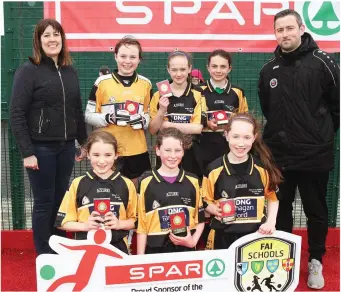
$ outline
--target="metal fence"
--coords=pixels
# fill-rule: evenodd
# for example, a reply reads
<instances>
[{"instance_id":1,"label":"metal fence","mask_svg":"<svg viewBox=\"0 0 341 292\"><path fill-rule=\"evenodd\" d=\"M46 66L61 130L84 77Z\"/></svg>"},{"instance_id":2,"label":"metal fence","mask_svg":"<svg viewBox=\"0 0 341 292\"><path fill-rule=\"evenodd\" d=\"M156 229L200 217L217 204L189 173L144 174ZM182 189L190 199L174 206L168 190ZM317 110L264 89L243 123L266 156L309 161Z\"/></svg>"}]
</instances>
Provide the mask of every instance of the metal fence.
<instances>
[{"instance_id":1,"label":"metal fence","mask_svg":"<svg viewBox=\"0 0 341 292\"><path fill-rule=\"evenodd\" d=\"M8 119L8 110L14 73L17 67L24 62L32 52L32 37L34 26L43 16L43 2L4 2L5 35L1 37L1 106L1 205L1 226L2 230L23 229L31 229L32 195L27 175L22 166L22 161L9 128ZM245 91L250 110L263 122L263 119L258 101L257 90L258 73L262 65L273 55L266 53L234 53L233 58L233 68L231 76L232 83L242 87ZM98 75L98 68L103 65L107 65L112 69L116 68L112 52L99 53L93 52L91 53L72 53L74 64L79 73L80 83L84 107L92 86ZM329 210L329 227L339 226L339 168L340 164L339 151L339 132L335 140L335 167L330 176L327 199ZM154 86L157 81L169 78L166 70L167 52L144 53L138 72L151 80ZM306 227L306 220L298 192L294 206L295 227ZM194 67L202 70L205 79L209 76L205 68L208 53L193 53ZM84 173L89 166L87 160L76 164L71 179ZM154 137L147 135L148 144L152 160L154 161L154 154L152 150L154 143ZM340 60L340 54L336 54L336 59Z\"/></svg>"}]
</instances>

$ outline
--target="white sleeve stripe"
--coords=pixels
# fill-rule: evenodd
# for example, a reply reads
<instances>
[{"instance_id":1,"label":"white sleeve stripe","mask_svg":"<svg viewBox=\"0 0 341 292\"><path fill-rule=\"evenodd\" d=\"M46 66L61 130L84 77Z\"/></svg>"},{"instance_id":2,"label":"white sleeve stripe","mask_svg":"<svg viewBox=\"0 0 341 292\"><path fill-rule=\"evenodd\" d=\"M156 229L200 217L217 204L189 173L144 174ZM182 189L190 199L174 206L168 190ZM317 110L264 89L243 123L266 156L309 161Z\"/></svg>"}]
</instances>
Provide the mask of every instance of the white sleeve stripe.
<instances>
[{"instance_id":1,"label":"white sleeve stripe","mask_svg":"<svg viewBox=\"0 0 341 292\"><path fill-rule=\"evenodd\" d=\"M333 74L332 73L332 72L328 66L323 59L315 55L316 50L315 52L314 50L313 54L314 56L322 61L329 71L333 79L334 84L336 87L336 82Z\"/></svg>"},{"instance_id":2,"label":"white sleeve stripe","mask_svg":"<svg viewBox=\"0 0 341 292\"><path fill-rule=\"evenodd\" d=\"M101 113L96 113L96 103L95 103L92 101L88 101L85 112L85 121L90 125L97 127L104 127L108 125L105 118L105 114Z\"/></svg>"},{"instance_id":3,"label":"white sleeve stripe","mask_svg":"<svg viewBox=\"0 0 341 292\"><path fill-rule=\"evenodd\" d=\"M274 61L275 59L275 57L274 57L271 59L262 66L261 70L268 64Z\"/></svg>"}]
</instances>

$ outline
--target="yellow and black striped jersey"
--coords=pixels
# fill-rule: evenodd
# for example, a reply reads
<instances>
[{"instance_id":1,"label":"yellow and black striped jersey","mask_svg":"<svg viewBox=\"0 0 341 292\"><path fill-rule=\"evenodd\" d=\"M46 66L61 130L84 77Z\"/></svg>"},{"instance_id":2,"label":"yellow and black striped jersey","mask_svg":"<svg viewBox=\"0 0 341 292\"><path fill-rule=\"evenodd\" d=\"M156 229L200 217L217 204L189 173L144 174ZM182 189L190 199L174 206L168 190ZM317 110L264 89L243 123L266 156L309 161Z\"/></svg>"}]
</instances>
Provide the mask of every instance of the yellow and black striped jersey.
<instances>
[{"instance_id":1,"label":"yellow and black striped jersey","mask_svg":"<svg viewBox=\"0 0 341 292\"><path fill-rule=\"evenodd\" d=\"M246 98L244 95L244 91L240 88L231 84L231 82L229 81L223 93L220 94L216 92L210 80L207 80L205 84L201 86L204 95L206 100L207 112L207 120L213 119L213 113L222 110L226 112L229 117L233 113L240 113L248 111L248 106ZM203 128L203 132L213 132L207 127ZM218 129L218 131L223 131L223 129Z\"/></svg>"},{"instance_id":2,"label":"yellow and black striped jersey","mask_svg":"<svg viewBox=\"0 0 341 292\"><path fill-rule=\"evenodd\" d=\"M136 222L137 208L137 198L135 186L129 179L123 176L117 171L113 173L108 179L102 179L96 175L93 171L89 171L85 175L74 179L69 189L66 193L57 214L55 225L57 227L63 226L66 222L80 222L85 223L90 215L94 210L94 199L99 198L110 198L110 211L120 220L134 219ZM124 230L112 230L112 244L127 237L128 231ZM86 232L75 232L75 239L86 239Z\"/></svg>"},{"instance_id":3,"label":"yellow and black striped jersey","mask_svg":"<svg viewBox=\"0 0 341 292\"><path fill-rule=\"evenodd\" d=\"M170 214L184 212L186 224L191 230L195 229L197 224L205 221L204 213L198 180L195 176L181 169L174 183L169 183L160 175L156 169L144 174L139 183L138 221L137 233L147 234L147 245L153 247L161 247L168 240L170 229Z\"/></svg>"},{"instance_id":4,"label":"yellow and black striped jersey","mask_svg":"<svg viewBox=\"0 0 341 292\"><path fill-rule=\"evenodd\" d=\"M179 97L173 96L169 97L170 104L168 105L167 112L164 117L164 120L175 123L187 123L202 124L206 116L206 103L201 88L188 83L183 95ZM150 107L150 113L151 121L155 117L159 108L159 104L160 94L158 90L153 96L151 100Z\"/></svg>"},{"instance_id":5,"label":"yellow and black striped jersey","mask_svg":"<svg viewBox=\"0 0 341 292\"><path fill-rule=\"evenodd\" d=\"M221 157L209 164L207 172L203 179L202 192L204 201L208 204L214 203L218 205L219 201L232 199L235 209L235 219L227 224L223 224L214 217L211 222L211 228L216 229L225 229L225 232L238 233L244 233L253 232L258 229L254 226L266 220L265 200L278 201L276 191L269 191L269 176L267 170L264 169L258 157L254 156L250 154L248 159L246 168L243 175L237 175L232 164L228 161L227 154Z\"/></svg>"},{"instance_id":6,"label":"yellow and black striped jersey","mask_svg":"<svg viewBox=\"0 0 341 292\"><path fill-rule=\"evenodd\" d=\"M120 144L120 156L129 156L141 154L147 152L147 145L144 129L135 130L129 125L123 127L108 123L105 118L105 114L125 109L126 103L128 101L137 102L139 106L137 112L138 113L144 116L148 115L148 109L150 101L152 89L151 81L143 76L136 73L131 77L133 82L125 84L121 79L123 79L115 71L111 74L103 75L97 79L90 93L85 115L86 122L95 127L104 127L103 129L113 134Z\"/></svg>"}]
</instances>

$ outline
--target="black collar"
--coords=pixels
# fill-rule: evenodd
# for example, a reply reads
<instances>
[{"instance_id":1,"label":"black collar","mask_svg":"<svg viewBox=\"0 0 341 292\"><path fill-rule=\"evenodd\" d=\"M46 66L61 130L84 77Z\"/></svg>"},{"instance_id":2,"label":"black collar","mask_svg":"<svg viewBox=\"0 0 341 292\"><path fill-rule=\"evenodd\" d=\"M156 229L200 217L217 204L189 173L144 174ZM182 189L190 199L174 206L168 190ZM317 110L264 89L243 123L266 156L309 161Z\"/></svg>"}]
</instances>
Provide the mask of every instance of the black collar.
<instances>
[{"instance_id":1,"label":"black collar","mask_svg":"<svg viewBox=\"0 0 341 292\"><path fill-rule=\"evenodd\" d=\"M232 175L236 174L235 169L234 171L233 166L229 161L226 153L223 157L223 159L224 167L228 175ZM248 165L246 169L245 174L251 175L253 171L254 167L254 163L253 156L250 154L249 153Z\"/></svg>"},{"instance_id":2,"label":"black collar","mask_svg":"<svg viewBox=\"0 0 341 292\"><path fill-rule=\"evenodd\" d=\"M113 174L106 179L103 179L98 176L93 170L91 170L86 173L86 175L91 179L98 180L98 181L102 180L103 181L108 180L112 180L112 181L116 179L120 174L120 172L116 170Z\"/></svg>"},{"instance_id":3,"label":"black collar","mask_svg":"<svg viewBox=\"0 0 341 292\"><path fill-rule=\"evenodd\" d=\"M152 172L154 177L158 183L163 182L167 182L159 173L155 167L153 170L152 168ZM185 174L185 172L181 167L178 175L175 181L178 182L182 182L184 178Z\"/></svg>"},{"instance_id":4,"label":"black collar","mask_svg":"<svg viewBox=\"0 0 341 292\"><path fill-rule=\"evenodd\" d=\"M133 82L137 82L138 80L138 75L135 70L132 76L122 76L118 74L118 70L117 69L113 71L112 74L113 79L118 83L122 84L124 86L130 86ZM123 82L123 80L128 80L131 82L128 85Z\"/></svg>"},{"instance_id":5,"label":"black collar","mask_svg":"<svg viewBox=\"0 0 341 292\"><path fill-rule=\"evenodd\" d=\"M182 96L178 97L177 97L173 95L169 98L179 98L183 96L188 96L191 91L192 87L193 89L193 85L192 83L187 81L187 83L188 83L186 88ZM171 80L169 80L170 85L172 83L174 82Z\"/></svg>"}]
</instances>

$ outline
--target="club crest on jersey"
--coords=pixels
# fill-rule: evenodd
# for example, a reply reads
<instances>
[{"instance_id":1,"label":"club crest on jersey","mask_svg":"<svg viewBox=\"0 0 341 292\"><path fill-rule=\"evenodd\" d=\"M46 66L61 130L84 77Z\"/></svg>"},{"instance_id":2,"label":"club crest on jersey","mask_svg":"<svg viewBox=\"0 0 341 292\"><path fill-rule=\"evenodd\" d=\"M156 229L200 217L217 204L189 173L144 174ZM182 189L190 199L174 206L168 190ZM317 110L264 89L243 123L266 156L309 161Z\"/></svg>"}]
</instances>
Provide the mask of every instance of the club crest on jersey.
<instances>
[{"instance_id":1,"label":"club crest on jersey","mask_svg":"<svg viewBox=\"0 0 341 292\"><path fill-rule=\"evenodd\" d=\"M115 103L116 100L115 97L110 97L109 100L110 103Z\"/></svg>"},{"instance_id":2,"label":"club crest on jersey","mask_svg":"<svg viewBox=\"0 0 341 292\"><path fill-rule=\"evenodd\" d=\"M277 79L275 78L274 78L270 80L270 87L273 88L277 87L278 83Z\"/></svg>"},{"instance_id":3,"label":"club crest on jersey","mask_svg":"<svg viewBox=\"0 0 341 292\"><path fill-rule=\"evenodd\" d=\"M90 203L90 201L88 197L86 196L84 196L82 200L82 205L86 205Z\"/></svg>"},{"instance_id":4,"label":"club crest on jersey","mask_svg":"<svg viewBox=\"0 0 341 292\"><path fill-rule=\"evenodd\" d=\"M160 207L159 201L158 203L155 199L152 206L153 209L156 209Z\"/></svg>"},{"instance_id":5,"label":"club crest on jersey","mask_svg":"<svg viewBox=\"0 0 341 292\"><path fill-rule=\"evenodd\" d=\"M228 198L229 197L226 191L224 189L221 194L221 197L224 198Z\"/></svg>"}]
</instances>

